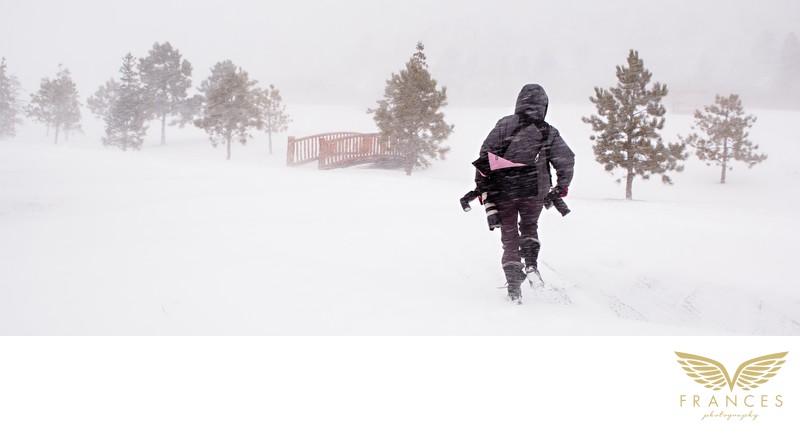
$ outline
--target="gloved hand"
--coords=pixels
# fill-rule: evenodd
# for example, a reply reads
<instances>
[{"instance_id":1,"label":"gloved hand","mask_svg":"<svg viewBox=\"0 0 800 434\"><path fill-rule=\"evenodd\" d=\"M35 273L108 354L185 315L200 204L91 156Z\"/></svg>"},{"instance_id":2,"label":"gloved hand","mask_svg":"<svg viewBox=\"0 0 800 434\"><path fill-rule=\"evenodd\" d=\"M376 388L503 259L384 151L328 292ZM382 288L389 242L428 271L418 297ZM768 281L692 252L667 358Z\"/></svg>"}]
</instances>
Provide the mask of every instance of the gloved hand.
<instances>
[{"instance_id":1,"label":"gloved hand","mask_svg":"<svg viewBox=\"0 0 800 434\"><path fill-rule=\"evenodd\" d=\"M568 194L568 187L563 187L557 186L553 189L555 193L556 194L562 198L567 196Z\"/></svg>"}]
</instances>

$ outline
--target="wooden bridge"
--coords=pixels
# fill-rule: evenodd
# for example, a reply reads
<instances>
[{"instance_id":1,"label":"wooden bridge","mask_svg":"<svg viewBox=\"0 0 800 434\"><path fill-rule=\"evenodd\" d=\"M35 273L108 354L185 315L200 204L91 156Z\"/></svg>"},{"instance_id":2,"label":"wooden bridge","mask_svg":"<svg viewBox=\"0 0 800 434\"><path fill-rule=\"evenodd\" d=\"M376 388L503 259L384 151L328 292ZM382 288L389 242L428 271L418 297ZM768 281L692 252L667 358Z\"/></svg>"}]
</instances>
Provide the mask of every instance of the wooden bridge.
<instances>
[{"instance_id":1,"label":"wooden bridge","mask_svg":"<svg viewBox=\"0 0 800 434\"><path fill-rule=\"evenodd\" d=\"M388 166L400 167L402 157L391 141L381 140L379 133L364 134L353 132L335 132L319 134L300 138L288 137L287 156L287 165L294 166L311 162L317 160L319 169L328 169L368 163L376 163Z\"/></svg>"}]
</instances>

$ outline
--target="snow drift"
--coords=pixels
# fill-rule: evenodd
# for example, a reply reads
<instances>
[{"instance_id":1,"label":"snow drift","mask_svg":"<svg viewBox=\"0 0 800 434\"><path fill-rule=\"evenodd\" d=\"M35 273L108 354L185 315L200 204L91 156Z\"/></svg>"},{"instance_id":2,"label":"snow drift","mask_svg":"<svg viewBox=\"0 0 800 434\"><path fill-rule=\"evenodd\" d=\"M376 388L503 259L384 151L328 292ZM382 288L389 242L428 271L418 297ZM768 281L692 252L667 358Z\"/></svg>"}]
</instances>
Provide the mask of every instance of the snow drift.
<instances>
[{"instance_id":1,"label":"snow drift","mask_svg":"<svg viewBox=\"0 0 800 434\"><path fill-rule=\"evenodd\" d=\"M271 335L529 335L800 334L800 300L793 277L800 236L796 227L798 206L794 198L800 186L798 112L760 111L751 137L770 158L751 170L737 166L724 186L717 183L718 171L691 159L672 187L638 179L634 183L634 201L624 201L624 189L593 160L588 128L579 119L592 111L590 105L566 106L553 102L549 119L576 153L576 175L567 200L573 212L563 219L555 210L545 211L540 222L542 273L550 288L563 288L570 301L550 297L548 292L524 288L523 306L509 305L504 296L499 232L488 232L481 209L464 214L457 201L471 186L471 165L482 140L505 109L449 109L445 114L457 128L446 144L454 148L446 160L413 175L361 167L319 172L314 165L287 168L282 146L267 156L266 138L257 136L246 146L236 146L230 162L197 130L170 131L172 143L158 147L158 128L153 128L142 152L126 152L101 148L99 125L57 147L34 126L25 126L15 141L0 143L0 297L0 333L7 335L171 335L248 334ZM295 121L287 134L299 136L333 130L375 131L371 120L360 107L288 107ZM667 114L666 141L688 132L692 116Z\"/></svg>"}]
</instances>

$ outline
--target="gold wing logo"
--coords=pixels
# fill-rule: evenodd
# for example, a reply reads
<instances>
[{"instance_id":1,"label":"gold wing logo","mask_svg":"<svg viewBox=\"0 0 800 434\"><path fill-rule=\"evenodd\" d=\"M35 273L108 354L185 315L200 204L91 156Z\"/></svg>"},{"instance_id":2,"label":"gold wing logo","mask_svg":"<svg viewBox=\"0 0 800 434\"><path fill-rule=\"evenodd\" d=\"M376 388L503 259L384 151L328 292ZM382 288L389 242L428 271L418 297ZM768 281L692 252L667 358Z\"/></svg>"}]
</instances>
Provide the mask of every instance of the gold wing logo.
<instances>
[{"instance_id":1,"label":"gold wing logo","mask_svg":"<svg viewBox=\"0 0 800 434\"><path fill-rule=\"evenodd\" d=\"M746 391L757 388L775 376L785 362L784 358L789 352L776 353L748 360L740 365L733 377L730 377L725 367L720 363L712 359L687 353L674 352L679 357L678 361L686 372L688 376L705 387L717 391L727 386L733 391L735 385Z\"/></svg>"}]
</instances>

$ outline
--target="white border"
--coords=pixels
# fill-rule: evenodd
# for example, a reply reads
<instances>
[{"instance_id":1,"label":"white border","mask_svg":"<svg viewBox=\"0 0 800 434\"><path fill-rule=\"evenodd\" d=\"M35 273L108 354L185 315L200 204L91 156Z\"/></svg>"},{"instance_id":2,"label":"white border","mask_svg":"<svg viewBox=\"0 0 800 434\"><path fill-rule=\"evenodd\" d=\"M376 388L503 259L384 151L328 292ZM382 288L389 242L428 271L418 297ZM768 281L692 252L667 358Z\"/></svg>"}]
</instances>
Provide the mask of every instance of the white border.
<instances>
[{"instance_id":1,"label":"white border","mask_svg":"<svg viewBox=\"0 0 800 434\"><path fill-rule=\"evenodd\" d=\"M800 340L795 337L327 337L323 338L253 337L208 338L192 337L46 337L28 338L0 337L0 433L464 433L671 432L789 432L796 427L800 398ZM730 367L756 356L789 350L785 366L760 392L783 395L784 407L765 409L757 422L700 421L696 410L678 407L681 393L707 393L682 372L672 351L688 352L711 357Z\"/></svg>"}]
</instances>

